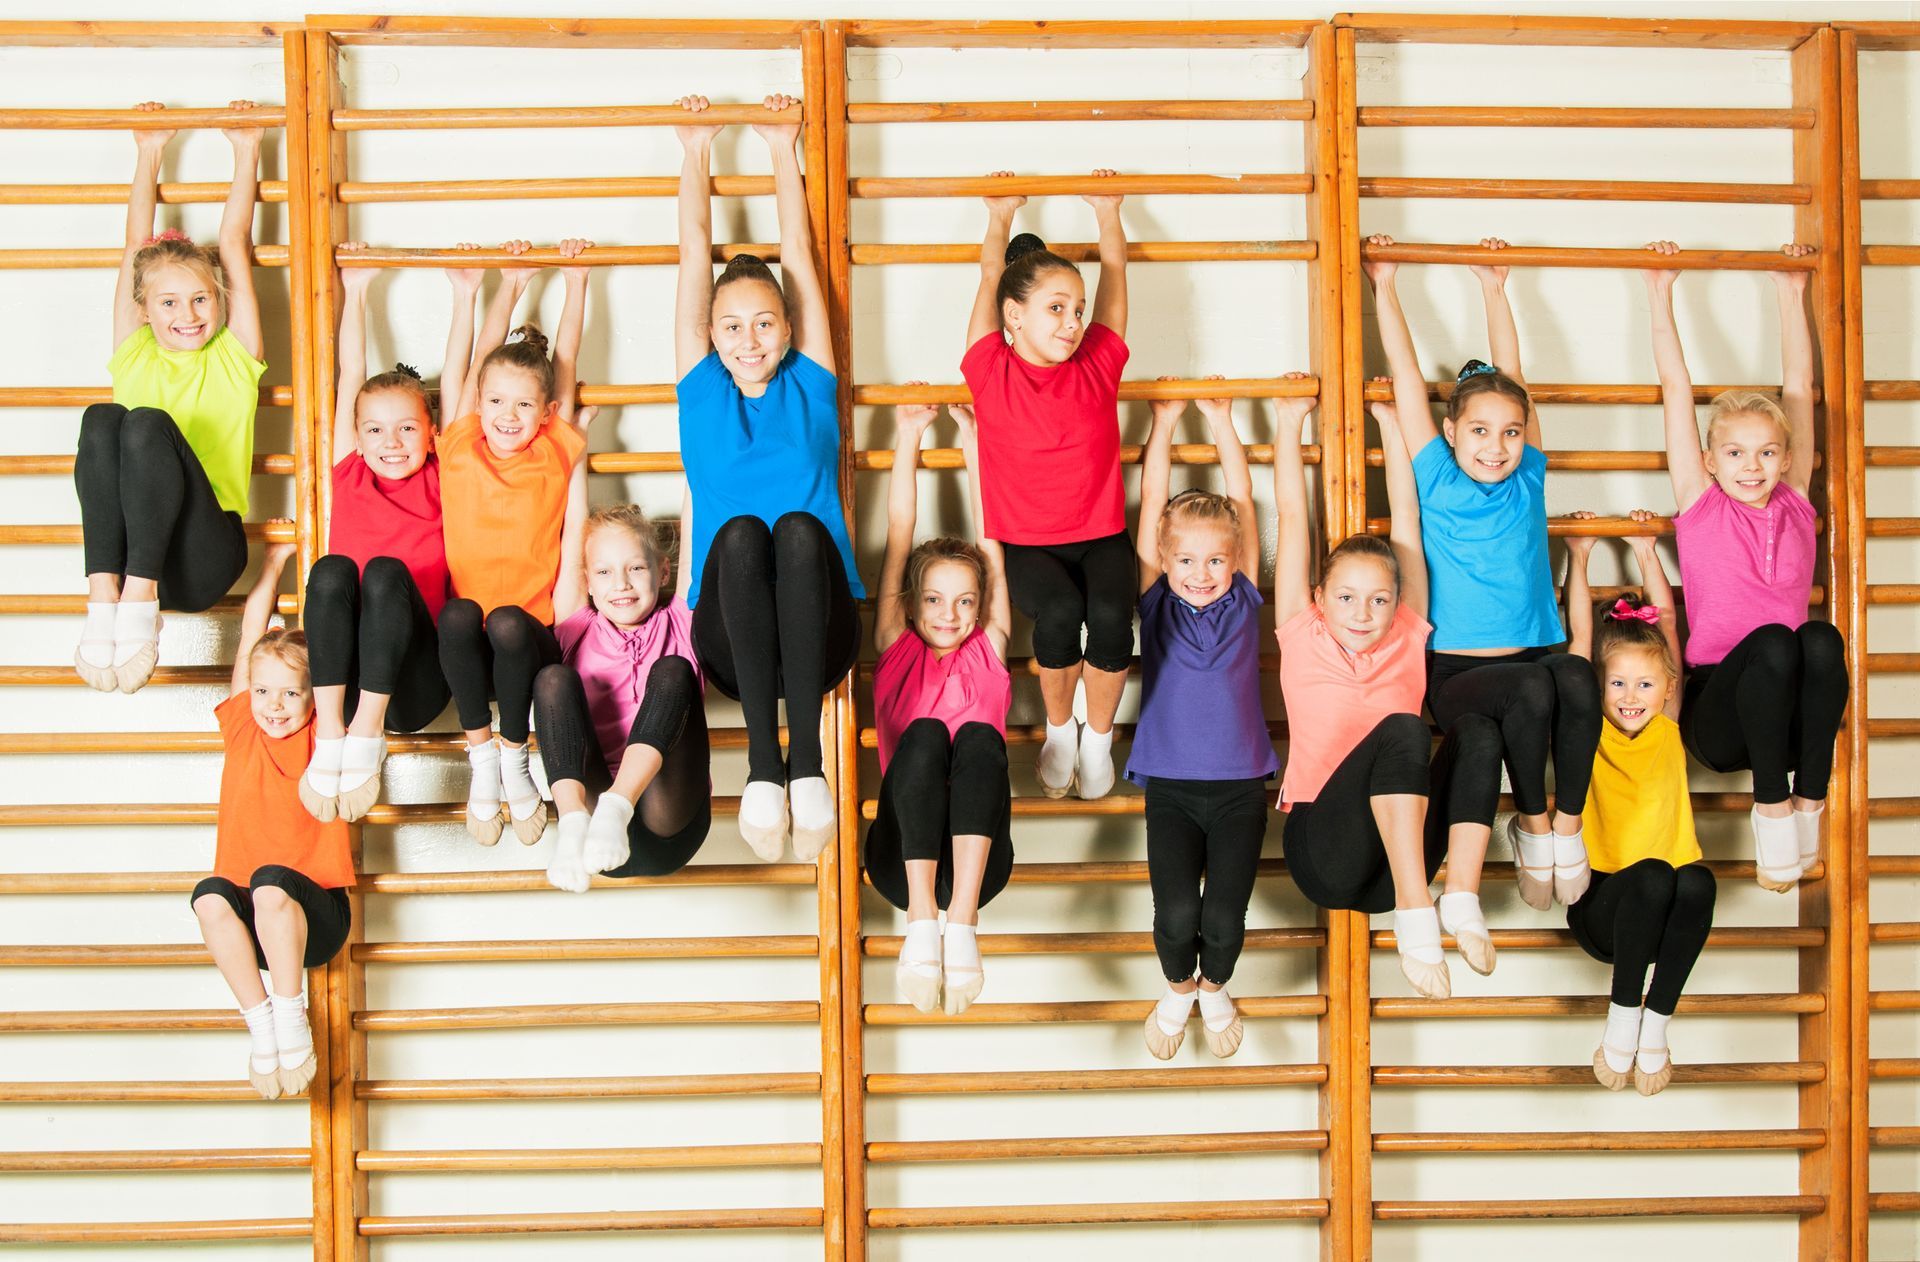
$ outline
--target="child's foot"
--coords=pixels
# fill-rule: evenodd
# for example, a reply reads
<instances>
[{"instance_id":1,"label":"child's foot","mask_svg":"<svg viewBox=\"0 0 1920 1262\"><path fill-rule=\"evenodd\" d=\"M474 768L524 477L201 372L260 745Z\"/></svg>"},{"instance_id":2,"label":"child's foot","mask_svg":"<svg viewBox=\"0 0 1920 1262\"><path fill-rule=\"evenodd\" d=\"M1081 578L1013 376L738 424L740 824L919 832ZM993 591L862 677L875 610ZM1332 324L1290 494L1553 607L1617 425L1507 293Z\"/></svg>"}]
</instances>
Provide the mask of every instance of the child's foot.
<instances>
[{"instance_id":1,"label":"child's foot","mask_svg":"<svg viewBox=\"0 0 1920 1262\"><path fill-rule=\"evenodd\" d=\"M1078 721L1070 717L1065 723L1057 726L1050 722L1046 723L1046 736L1037 763L1037 774L1043 794L1050 799L1064 798L1073 789L1080 737Z\"/></svg>"},{"instance_id":2,"label":"child's foot","mask_svg":"<svg viewBox=\"0 0 1920 1262\"><path fill-rule=\"evenodd\" d=\"M1442 927L1456 938L1456 946L1461 956L1476 973L1487 975L1493 971L1496 961L1496 952L1486 925L1479 895L1474 892L1442 893L1437 903L1438 918Z\"/></svg>"},{"instance_id":3,"label":"child's foot","mask_svg":"<svg viewBox=\"0 0 1920 1262\"><path fill-rule=\"evenodd\" d=\"M118 689L118 678L113 666L114 654L114 627L116 602L87 602L81 636L74 658L76 671L87 685L99 691L112 692Z\"/></svg>"},{"instance_id":4,"label":"child's foot","mask_svg":"<svg viewBox=\"0 0 1920 1262\"><path fill-rule=\"evenodd\" d=\"M281 1093L289 1097L305 1092L317 1071L317 1059L311 1036L304 994L287 997L270 993L273 1025L279 1051L278 1077Z\"/></svg>"},{"instance_id":5,"label":"child's foot","mask_svg":"<svg viewBox=\"0 0 1920 1262\"><path fill-rule=\"evenodd\" d=\"M340 818L348 822L358 821L368 813L378 800L382 785L381 774L387 750L386 738L384 733L369 737L349 735L345 738L338 780L337 810Z\"/></svg>"},{"instance_id":6,"label":"child's foot","mask_svg":"<svg viewBox=\"0 0 1920 1262\"><path fill-rule=\"evenodd\" d=\"M896 969L896 985L903 999L920 1012L929 1013L940 1007L942 972L942 940L939 920L934 919L908 921Z\"/></svg>"},{"instance_id":7,"label":"child's foot","mask_svg":"<svg viewBox=\"0 0 1920 1262\"><path fill-rule=\"evenodd\" d=\"M271 1002L264 998L257 1006L240 1010L249 1032L250 1046L248 1079L263 1099L273 1100L281 1096L281 1086L278 1074L279 1062L278 1044L274 1029Z\"/></svg>"},{"instance_id":8,"label":"child's foot","mask_svg":"<svg viewBox=\"0 0 1920 1262\"><path fill-rule=\"evenodd\" d=\"M497 843L503 830L501 794L500 750L491 739L479 745L469 745L467 749L471 775L465 820L468 833L482 845L491 846Z\"/></svg>"},{"instance_id":9,"label":"child's foot","mask_svg":"<svg viewBox=\"0 0 1920 1262\"><path fill-rule=\"evenodd\" d=\"M158 601L132 602L123 600L115 605L113 663L118 690L128 694L136 692L149 681L157 665L158 647L157 642L162 623Z\"/></svg>"},{"instance_id":10,"label":"child's foot","mask_svg":"<svg viewBox=\"0 0 1920 1262\"><path fill-rule=\"evenodd\" d=\"M1164 994L1149 1013L1144 1024L1145 1043L1150 1054L1160 1060L1167 1060L1173 1057L1183 1043L1187 1024L1196 1001L1197 991L1177 992L1169 985Z\"/></svg>"},{"instance_id":11,"label":"child's foot","mask_svg":"<svg viewBox=\"0 0 1920 1262\"><path fill-rule=\"evenodd\" d=\"M1799 828L1790 816L1773 818L1760 814L1756 805L1750 813L1755 845L1757 882L1768 891L1783 892L1791 889L1801 875Z\"/></svg>"},{"instance_id":12,"label":"child's foot","mask_svg":"<svg viewBox=\"0 0 1920 1262\"><path fill-rule=\"evenodd\" d=\"M617 793L607 792L599 797L585 830L582 856L584 869L591 873L606 872L623 866L630 859L629 827L636 808Z\"/></svg>"},{"instance_id":13,"label":"child's foot","mask_svg":"<svg viewBox=\"0 0 1920 1262\"><path fill-rule=\"evenodd\" d=\"M787 794L784 785L769 781L749 780L741 796L737 821L741 837L757 857L766 862L776 862L782 857L789 827Z\"/></svg>"},{"instance_id":14,"label":"child's foot","mask_svg":"<svg viewBox=\"0 0 1920 1262\"><path fill-rule=\"evenodd\" d=\"M816 860L835 833L835 806L832 793L824 777L811 776L792 779L786 788L791 816L791 834L795 858L802 863Z\"/></svg>"},{"instance_id":15,"label":"child's foot","mask_svg":"<svg viewBox=\"0 0 1920 1262\"><path fill-rule=\"evenodd\" d=\"M1591 871L1585 849L1583 831L1564 836L1556 832L1552 837L1553 859L1553 899L1566 906L1571 906L1582 897L1590 885Z\"/></svg>"},{"instance_id":16,"label":"child's foot","mask_svg":"<svg viewBox=\"0 0 1920 1262\"><path fill-rule=\"evenodd\" d=\"M1222 987L1216 990L1198 989L1198 1000L1204 1035L1209 1051L1218 1058L1228 1058L1237 1051L1244 1038L1243 1021L1226 989Z\"/></svg>"},{"instance_id":17,"label":"child's foot","mask_svg":"<svg viewBox=\"0 0 1920 1262\"><path fill-rule=\"evenodd\" d=\"M1551 909L1554 896L1554 845L1550 835L1528 833L1522 829L1519 815L1509 816L1507 832L1514 856L1517 884L1522 901L1537 910Z\"/></svg>"},{"instance_id":18,"label":"child's foot","mask_svg":"<svg viewBox=\"0 0 1920 1262\"><path fill-rule=\"evenodd\" d=\"M315 819L323 823L331 822L340 814L337 801L346 737L316 738L310 760L297 785L298 796L302 804Z\"/></svg>"},{"instance_id":19,"label":"child's foot","mask_svg":"<svg viewBox=\"0 0 1920 1262\"><path fill-rule=\"evenodd\" d=\"M1085 800L1094 800L1105 796L1114 787L1115 773L1112 755L1113 734L1111 728L1105 733L1097 733L1089 725L1080 732L1076 762L1076 775L1079 797Z\"/></svg>"},{"instance_id":20,"label":"child's foot","mask_svg":"<svg viewBox=\"0 0 1920 1262\"><path fill-rule=\"evenodd\" d=\"M1650 1096L1660 1093L1670 1082L1673 1075L1673 1064L1667 1041L1667 1028L1672 1016L1648 1011L1643 1016L1638 1036L1633 1077L1636 1090L1643 1096Z\"/></svg>"},{"instance_id":21,"label":"child's foot","mask_svg":"<svg viewBox=\"0 0 1920 1262\"><path fill-rule=\"evenodd\" d=\"M1796 830L1800 861L1800 874L1802 878L1819 862L1820 833L1824 810L1824 800L1815 804L1812 810L1795 810L1792 815Z\"/></svg>"},{"instance_id":22,"label":"child's foot","mask_svg":"<svg viewBox=\"0 0 1920 1262\"><path fill-rule=\"evenodd\" d=\"M942 988L945 1013L951 1017L962 1014L980 994L984 985L984 975L977 941L976 926L959 924L948 921L944 931L942 958Z\"/></svg>"},{"instance_id":23,"label":"child's foot","mask_svg":"<svg viewBox=\"0 0 1920 1262\"><path fill-rule=\"evenodd\" d=\"M583 849L591 818L584 810L560 814L557 825L557 842L554 854L546 870L546 876L550 884L556 888L576 893L585 892L590 888L592 874L584 860Z\"/></svg>"},{"instance_id":24,"label":"child's foot","mask_svg":"<svg viewBox=\"0 0 1920 1262\"><path fill-rule=\"evenodd\" d=\"M1401 970L1416 992L1427 998L1448 998L1451 992L1450 976L1441 945L1440 925L1436 908L1395 909L1394 929Z\"/></svg>"},{"instance_id":25,"label":"child's foot","mask_svg":"<svg viewBox=\"0 0 1920 1262\"><path fill-rule=\"evenodd\" d=\"M513 746L502 743L500 747L500 769L503 795L515 836L525 845L534 845L544 836L548 815L546 805L530 774L528 747L524 744Z\"/></svg>"},{"instance_id":26,"label":"child's foot","mask_svg":"<svg viewBox=\"0 0 1920 1262\"><path fill-rule=\"evenodd\" d=\"M1602 1042L1594 1054L1593 1065L1596 1080L1609 1091L1621 1091L1629 1082L1642 1022L1642 1009L1610 1003Z\"/></svg>"}]
</instances>

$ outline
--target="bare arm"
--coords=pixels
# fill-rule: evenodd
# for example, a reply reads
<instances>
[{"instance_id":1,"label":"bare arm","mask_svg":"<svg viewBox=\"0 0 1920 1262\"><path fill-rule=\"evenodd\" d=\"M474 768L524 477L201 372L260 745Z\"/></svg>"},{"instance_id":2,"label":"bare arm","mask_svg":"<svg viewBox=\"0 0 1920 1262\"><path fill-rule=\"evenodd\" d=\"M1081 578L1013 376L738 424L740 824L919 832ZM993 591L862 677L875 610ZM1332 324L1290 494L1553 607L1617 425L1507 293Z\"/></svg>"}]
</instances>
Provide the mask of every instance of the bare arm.
<instances>
[{"instance_id":1,"label":"bare arm","mask_svg":"<svg viewBox=\"0 0 1920 1262\"><path fill-rule=\"evenodd\" d=\"M921 438L938 411L937 404L909 404L896 407L896 428L892 467L889 480L888 527L876 606L875 649L883 653L907 630L908 612L901 593L907 569L908 558L913 549L917 515L917 467Z\"/></svg>"},{"instance_id":2,"label":"bare arm","mask_svg":"<svg viewBox=\"0 0 1920 1262\"><path fill-rule=\"evenodd\" d=\"M1630 543L1641 573L1645 600L1658 608L1660 617L1659 626L1673 662L1678 669L1683 661L1679 636L1677 599L1657 550L1657 537L1643 535L1630 537ZM1683 691L1677 686L1670 691L1663 713L1677 722ZM1652 519L1654 515L1650 510L1638 509L1629 514L1637 523Z\"/></svg>"},{"instance_id":3,"label":"bare arm","mask_svg":"<svg viewBox=\"0 0 1920 1262\"><path fill-rule=\"evenodd\" d=\"M684 150L678 188L679 250L674 328L676 379L683 377L704 359L711 347L709 328L713 282L710 189L710 150L719 126L688 123L675 128ZM677 103L696 114L709 106L705 96L687 96Z\"/></svg>"},{"instance_id":4,"label":"bare arm","mask_svg":"<svg viewBox=\"0 0 1920 1262\"><path fill-rule=\"evenodd\" d=\"M1015 211L1026 203L1023 195L985 198L988 220L980 255L980 279L969 320L967 342L968 349L981 338L1001 329L1001 315L996 296L1000 280L1005 270L1005 255ZM1011 171L997 171L990 174L997 178L1011 178Z\"/></svg>"},{"instance_id":5,"label":"bare arm","mask_svg":"<svg viewBox=\"0 0 1920 1262\"><path fill-rule=\"evenodd\" d=\"M560 565L552 595L556 625L586 606L588 600L584 556L584 528L588 511L587 488L587 457L583 453L571 472L560 543ZM583 408L583 428L596 408Z\"/></svg>"},{"instance_id":6,"label":"bare arm","mask_svg":"<svg viewBox=\"0 0 1920 1262\"><path fill-rule=\"evenodd\" d=\"M134 257L153 234L159 169L165 149L175 133L169 130L138 130L133 133L137 153L135 170L130 187L124 249L116 284L113 313L113 340L116 349L144 323L144 312L134 300ZM134 107L140 112L154 112L164 108L160 102L148 101Z\"/></svg>"},{"instance_id":7,"label":"bare arm","mask_svg":"<svg viewBox=\"0 0 1920 1262\"><path fill-rule=\"evenodd\" d=\"M1396 264L1389 262L1366 262L1364 269L1374 288L1377 323L1393 380L1396 421L1410 453L1416 455L1439 434L1428 405L1426 384L1395 286ZM1368 245L1392 245L1392 239L1382 234L1367 238Z\"/></svg>"},{"instance_id":8,"label":"bare arm","mask_svg":"<svg viewBox=\"0 0 1920 1262\"><path fill-rule=\"evenodd\" d=\"M1318 404L1315 399L1301 397L1277 399L1273 465L1277 531L1274 601L1276 624L1283 624L1306 608L1312 599L1311 578L1315 536L1306 494L1304 466L1300 449L1301 425Z\"/></svg>"},{"instance_id":9,"label":"bare arm","mask_svg":"<svg viewBox=\"0 0 1920 1262\"><path fill-rule=\"evenodd\" d=\"M478 366L490 353L504 342L515 309L536 270L529 268L501 268L501 283L488 305L480 331L474 343L471 364L462 385L458 407L453 414L454 420L477 411L480 385ZM502 249L517 255L531 248L527 241L517 240L504 243Z\"/></svg>"},{"instance_id":10,"label":"bare arm","mask_svg":"<svg viewBox=\"0 0 1920 1262\"><path fill-rule=\"evenodd\" d=\"M772 160L780 235L781 276L795 324L791 334L791 345L830 372L836 371L825 295L814 253L805 185L796 150L800 129L798 122L756 124L753 129L767 142ZM773 93L762 102L769 111L781 111L800 103L796 97Z\"/></svg>"},{"instance_id":11,"label":"bare arm","mask_svg":"<svg viewBox=\"0 0 1920 1262\"><path fill-rule=\"evenodd\" d=\"M1814 424L1814 349L1805 300L1809 274L1803 271L1784 271L1773 273L1779 304L1782 369L1782 405L1789 423L1791 456L1784 478L1804 496L1808 493L1813 475L1816 443ZM1784 248L1789 257L1804 257L1813 253L1815 247L1794 243Z\"/></svg>"},{"instance_id":12,"label":"bare arm","mask_svg":"<svg viewBox=\"0 0 1920 1262\"><path fill-rule=\"evenodd\" d=\"M1410 457L1392 411L1392 405L1377 403L1371 407L1381 435L1385 479L1390 509L1390 543L1394 551L1400 577L1400 601L1424 619L1429 608L1427 568L1424 555L1418 494Z\"/></svg>"},{"instance_id":13,"label":"bare arm","mask_svg":"<svg viewBox=\"0 0 1920 1262\"><path fill-rule=\"evenodd\" d=\"M367 292L375 273L372 268L342 268L339 273L344 297L336 348L338 374L330 459L336 463L356 445L356 409L358 395L367 378L366 364L365 313ZM365 248L364 242L341 242L340 250L353 253Z\"/></svg>"},{"instance_id":14,"label":"bare arm","mask_svg":"<svg viewBox=\"0 0 1920 1262\"><path fill-rule=\"evenodd\" d=\"M966 405L948 405L957 421L968 472L969 503L973 518L976 542L986 559L988 568L987 583L989 589L985 596L984 622L993 646L1004 664L1011 633L1012 613L1006 576L1004 548L1000 542L986 537L984 530L984 516L978 473L978 447L976 421L973 409Z\"/></svg>"},{"instance_id":15,"label":"bare arm","mask_svg":"<svg viewBox=\"0 0 1920 1262\"><path fill-rule=\"evenodd\" d=\"M1569 559L1568 575L1565 586L1566 617L1569 636L1568 653L1593 660L1593 603L1588 572L1589 557L1597 539L1591 536L1571 536L1566 540ZM1582 519L1594 517L1592 512L1577 512L1569 516Z\"/></svg>"},{"instance_id":16,"label":"bare arm","mask_svg":"<svg viewBox=\"0 0 1920 1262\"><path fill-rule=\"evenodd\" d=\"M448 268L446 274L453 291L448 333L439 388L440 402L439 422L442 427L459 415L458 409L471 368L474 339L474 302L485 270L476 268ZM478 244L462 242L456 248L462 250L478 250Z\"/></svg>"},{"instance_id":17,"label":"bare arm","mask_svg":"<svg viewBox=\"0 0 1920 1262\"><path fill-rule=\"evenodd\" d=\"M1116 194L1101 194L1082 197L1095 209L1099 235L1100 270L1091 319L1107 327L1124 340L1127 328L1128 300L1126 277L1127 242L1119 211L1123 196ZM1116 171L1102 168L1092 172L1097 177L1112 177Z\"/></svg>"},{"instance_id":18,"label":"bare arm","mask_svg":"<svg viewBox=\"0 0 1920 1262\"><path fill-rule=\"evenodd\" d=\"M576 417L577 367L582 338L590 268L583 265L562 268L565 285L565 299L553 351L554 382L554 399L559 405L559 418L575 425L584 435L587 420L584 416ZM560 243L559 250L564 258L573 259L592 246L593 242L579 238L567 238Z\"/></svg>"},{"instance_id":19,"label":"bare arm","mask_svg":"<svg viewBox=\"0 0 1920 1262\"><path fill-rule=\"evenodd\" d=\"M1649 295L1653 351L1661 389L1666 439L1668 469L1678 512L1686 512L1706 489L1707 481L1691 381L1674 317L1673 286L1679 272L1672 270L1649 270L1644 273ZM1655 241L1647 247L1663 254L1678 253L1678 245L1669 241Z\"/></svg>"},{"instance_id":20,"label":"bare arm","mask_svg":"<svg viewBox=\"0 0 1920 1262\"><path fill-rule=\"evenodd\" d=\"M1222 472L1224 493L1236 510L1239 522L1239 554L1236 567L1252 582L1258 583L1261 556L1258 521L1252 498L1251 477L1244 446L1234 426L1231 398L1199 399L1196 405L1207 422L1216 448L1218 461Z\"/></svg>"},{"instance_id":21,"label":"bare arm","mask_svg":"<svg viewBox=\"0 0 1920 1262\"><path fill-rule=\"evenodd\" d=\"M1470 268L1481 284L1488 331L1489 347L1496 369L1524 385L1517 326L1505 288L1509 270L1506 266L1474 265ZM1537 410L1529 399L1525 441L1536 448L1544 446ZM1482 248L1495 251L1507 248L1507 241L1490 236L1481 240Z\"/></svg>"},{"instance_id":22,"label":"bare arm","mask_svg":"<svg viewBox=\"0 0 1920 1262\"><path fill-rule=\"evenodd\" d=\"M235 659L230 681L229 697L246 692L250 687L250 657L254 647L267 632L277 604L280 582L286 563L297 553L297 545L290 543L272 543L265 548L260 571L244 602Z\"/></svg>"},{"instance_id":23,"label":"bare arm","mask_svg":"<svg viewBox=\"0 0 1920 1262\"><path fill-rule=\"evenodd\" d=\"M1171 446L1173 433L1187 406L1186 400L1154 400L1151 406L1151 430L1141 460L1139 514L1136 531L1136 549L1138 564L1138 589L1142 594L1151 588L1165 570L1159 547L1159 524L1170 494Z\"/></svg>"},{"instance_id":24,"label":"bare arm","mask_svg":"<svg viewBox=\"0 0 1920 1262\"><path fill-rule=\"evenodd\" d=\"M261 323L253 280L253 254L252 231L257 197L259 154L262 133L260 127L224 129L234 149L234 171L221 222L218 248L227 284L227 326L244 349L258 361L264 352ZM236 110L253 109L254 102L236 99L229 107Z\"/></svg>"}]
</instances>

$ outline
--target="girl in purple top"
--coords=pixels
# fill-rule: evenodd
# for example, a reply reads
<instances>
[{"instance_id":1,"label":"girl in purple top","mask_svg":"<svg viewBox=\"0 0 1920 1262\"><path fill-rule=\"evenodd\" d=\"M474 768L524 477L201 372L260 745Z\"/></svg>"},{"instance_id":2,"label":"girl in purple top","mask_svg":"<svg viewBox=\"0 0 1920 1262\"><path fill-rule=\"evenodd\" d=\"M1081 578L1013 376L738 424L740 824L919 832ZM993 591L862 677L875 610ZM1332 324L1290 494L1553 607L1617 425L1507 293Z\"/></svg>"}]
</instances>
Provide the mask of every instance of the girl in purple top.
<instances>
[{"instance_id":1,"label":"girl in purple top","mask_svg":"<svg viewBox=\"0 0 1920 1262\"><path fill-rule=\"evenodd\" d=\"M654 525L632 504L597 510L586 520L580 553L564 559L554 595L557 637L564 661L544 667L534 679L534 709L541 754L558 814L558 844L546 876L555 887L583 893L595 872L617 877L666 875L686 866L706 838L710 823L709 747L700 676L691 645L691 615L686 604L688 569L683 565L670 598L666 601L669 558Z\"/></svg>"},{"instance_id":2,"label":"girl in purple top","mask_svg":"<svg viewBox=\"0 0 1920 1262\"><path fill-rule=\"evenodd\" d=\"M1186 404L1182 399L1153 403L1151 435L1143 458L1138 543L1142 683L1140 715L1125 775L1145 787L1148 864L1154 907L1153 939L1168 988L1144 1022L1149 1053L1164 1061L1179 1049L1197 996L1207 1045L1216 1057L1232 1056L1243 1039L1243 1024L1225 988L1238 959L1268 817L1265 782L1280 768L1262 711L1259 672L1262 599L1257 588L1260 546L1246 455L1232 423L1230 399L1198 400L1218 450L1226 494L1191 489L1169 499L1172 434Z\"/></svg>"},{"instance_id":3,"label":"girl in purple top","mask_svg":"<svg viewBox=\"0 0 1920 1262\"><path fill-rule=\"evenodd\" d=\"M1703 454L1691 386L1671 302L1676 270L1648 270L1654 349L1665 413L1668 466L1678 510L1674 523L1689 631L1680 725L1688 752L1714 771L1753 770L1756 880L1769 891L1789 890L1818 859L1820 825L1838 732L1849 691L1844 641L1833 625L1807 619L1816 550L1816 514L1807 497L1815 464L1813 343L1804 311L1807 271L1774 271L1781 326L1783 383L1781 403L1758 391L1728 390L1713 399ZM1790 243L1783 252L1790 258L1806 257L1814 247ZM1674 242L1658 241L1648 247L1664 255L1678 252Z\"/></svg>"}]
</instances>

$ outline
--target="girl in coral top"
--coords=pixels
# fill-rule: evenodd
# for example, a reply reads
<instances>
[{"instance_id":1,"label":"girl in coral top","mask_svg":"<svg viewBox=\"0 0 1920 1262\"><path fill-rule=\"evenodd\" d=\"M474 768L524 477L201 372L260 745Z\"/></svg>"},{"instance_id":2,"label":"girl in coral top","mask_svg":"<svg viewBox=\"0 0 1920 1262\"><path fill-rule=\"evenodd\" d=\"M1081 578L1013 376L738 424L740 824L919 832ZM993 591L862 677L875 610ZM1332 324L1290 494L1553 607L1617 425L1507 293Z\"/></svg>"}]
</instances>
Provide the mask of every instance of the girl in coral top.
<instances>
[{"instance_id":1,"label":"girl in coral top","mask_svg":"<svg viewBox=\"0 0 1920 1262\"><path fill-rule=\"evenodd\" d=\"M931 404L898 407L885 548L876 625L875 713L882 778L875 820L867 835L864 862L875 888L908 917L895 975L902 995L920 1011L964 1012L985 985L977 934L979 909L1007 885L1013 862L1005 724L1012 684L1005 662L1011 618L1000 545L984 538L977 546L949 536L913 543L917 504L916 472L920 440L938 409ZM978 465L972 409L955 406L970 470ZM979 521L978 480L970 476L972 508Z\"/></svg>"},{"instance_id":2,"label":"girl in coral top","mask_svg":"<svg viewBox=\"0 0 1920 1262\"><path fill-rule=\"evenodd\" d=\"M1725 391L1712 401L1703 453L1691 386L1673 311L1674 270L1646 272L1666 422L1668 465L1678 510L1674 526L1689 626L1685 660L1689 671L1678 719L1688 748L1702 764L1720 773L1752 769L1756 880L1768 890L1786 891L1815 863L1834 749L1849 690L1845 644L1837 628L1808 618L1816 551L1816 512L1807 498L1815 466L1813 345L1805 310L1806 270L1774 272L1781 330L1783 381L1781 401L1752 390ZM1789 244L1787 257L1805 257L1813 247ZM1678 246L1661 240L1648 248L1672 254Z\"/></svg>"},{"instance_id":3,"label":"girl in coral top","mask_svg":"<svg viewBox=\"0 0 1920 1262\"><path fill-rule=\"evenodd\" d=\"M296 786L314 744L307 646L302 633L268 628L285 564L297 550L293 544L273 544L245 604L229 696L215 709L225 750L217 817L214 871L192 891L191 903L207 947L240 1007L251 1041L248 1078L264 1098L302 1092L313 1078L317 1063L303 995L304 970L322 967L346 943L351 921L347 888L354 884L353 856L344 822L319 823L300 805ZM263 969L271 976L271 995L260 981Z\"/></svg>"},{"instance_id":4,"label":"girl in coral top","mask_svg":"<svg viewBox=\"0 0 1920 1262\"><path fill-rule=\"evenodd\" d=\"M502 285L489 306L476 348L478 363L463 379L456 420L445 428L438 441L446 558L453 592L438 620L439 657L466 739L471 772L465 821L470 835L486 846L496 843L508 819L523 844L537 843L545 830L547 810L529 770L527 745L534 680L540 669L562 660L552 627L562 557L575 552L586 511L584 454L593 407L575 412L575 369L583 324L588 270L583 266L565 267L566 299L554 355L549 359L546 338L531 324L506 335L507 322L536 269L504 268ZM575 258L592 243L570 238L559 245L563 258ZM493 737L489 700L499 702L500 742ZM505 247L515 254L531 248L520 240Z\"/></svg>"}]
</instances>

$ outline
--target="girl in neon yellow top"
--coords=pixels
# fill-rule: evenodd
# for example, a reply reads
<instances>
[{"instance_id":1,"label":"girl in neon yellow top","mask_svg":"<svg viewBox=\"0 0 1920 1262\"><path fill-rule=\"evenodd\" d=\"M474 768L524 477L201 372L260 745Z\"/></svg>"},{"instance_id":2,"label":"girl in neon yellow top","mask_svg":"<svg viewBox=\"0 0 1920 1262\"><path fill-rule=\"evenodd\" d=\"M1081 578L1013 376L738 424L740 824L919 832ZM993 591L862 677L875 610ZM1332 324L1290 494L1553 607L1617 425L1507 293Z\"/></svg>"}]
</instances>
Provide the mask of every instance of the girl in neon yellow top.
<instances>
[{"instance_id":1,"label":"girl in neon yellow top","mask_svg":"<svg viewBox=\"0 0 1920 1262\"><path fill-rule=\"evenodd\" d=\"M1570 537L1567 594L1570 651L1589 658L1596 667L1605 722L1595 759L1584 829L1592 877L1588 890L1567 909L1568 925L1586 953L1614 967L1605 1034L1593 1060L1595 1076L1612 1091L1632 1082L1643 1096L1662 1091L1673 1075L1666 1028L1710 928L1716 888L1696 839L1687 781L1686 757L1676 720L1680 702L1679 649L1673 593L1650 534L1630 539L1645 585L1646 600L1631 596L1594 604L1586 575L1593 537ZM1633 520L1647 522L1652 514L1639 509ZM1645 986L1648 965L1655 967L1652 985Z\"/></svg>"},{"instance_id":2,"label":"girl in neon yellow top","mask_svg":"<svg viewBox=\"0 0 1920 1262\"><path fill-rule=\"evenodd\" d=\"M253 219L261 129L244 124L224 130L234 149L235 167L216 251L197 245L176 230L151 237L160 164L171 130L136 130L137 162L129 197L125 251L119 271L113 310L112 402L92 405L83 416L75 463L89 592L85 621L74 664L81 677L95 689L132 693L147 683L156 665L161 604L190 612L206 611L227 594L246 566L247 544L240 517L247 510L254 423L263 364L260 318L251 276ZM239 114L255 107L242 99L228 107ZM137 108L149 112L162 107L151 101Z\"/></svg>"}]
</instances>

